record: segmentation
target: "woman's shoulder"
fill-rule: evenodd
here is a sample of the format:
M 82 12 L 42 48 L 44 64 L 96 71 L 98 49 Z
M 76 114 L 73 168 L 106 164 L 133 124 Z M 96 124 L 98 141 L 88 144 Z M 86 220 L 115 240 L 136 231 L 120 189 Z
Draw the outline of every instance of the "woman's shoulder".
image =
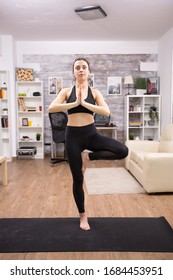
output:
M 60 89 L 62 90 L 58 93 L 65 96 L 68 98 L 71 93 L 72 89 L 72 87 L 70 87 L 66 88 Z
M 94 97 L 95 98 L 101 95 L 101 92 L 98 90 L 94 88 L 91 88 L 92 93 Z

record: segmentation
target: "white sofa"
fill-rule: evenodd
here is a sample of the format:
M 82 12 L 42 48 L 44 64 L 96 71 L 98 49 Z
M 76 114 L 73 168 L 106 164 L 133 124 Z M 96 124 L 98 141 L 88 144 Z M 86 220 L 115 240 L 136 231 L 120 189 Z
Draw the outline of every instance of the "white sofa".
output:
M 125 161 L 125 165 L 132 175 L 136 178 L 146 191 L 147 193 L 166 192 L 173 192 L 173 123 L 165 127 L 162 133 L 159 141 L 143 141 L 127 140 L 126 144 L 129 149 L 129 154 Z

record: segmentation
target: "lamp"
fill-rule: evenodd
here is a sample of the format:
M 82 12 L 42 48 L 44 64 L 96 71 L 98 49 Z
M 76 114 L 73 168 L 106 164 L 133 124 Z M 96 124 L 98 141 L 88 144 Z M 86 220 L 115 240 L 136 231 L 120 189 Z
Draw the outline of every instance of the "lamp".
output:
M 129 90 L 129 85 L 133 84 L 134 84 L 132 76 L 125 76 L 124 83 L 125 84 L 127 84 L 128 86 L 128 93 L 125 95 L 130 95 Z
M 84 20 L 91 20 L 100 19 L 106 17 L 107 15 L 101 7 L 97 5 L 94 5 L 90 6 L 85 6 L 80 8 L 76 8 L 74 11 Z

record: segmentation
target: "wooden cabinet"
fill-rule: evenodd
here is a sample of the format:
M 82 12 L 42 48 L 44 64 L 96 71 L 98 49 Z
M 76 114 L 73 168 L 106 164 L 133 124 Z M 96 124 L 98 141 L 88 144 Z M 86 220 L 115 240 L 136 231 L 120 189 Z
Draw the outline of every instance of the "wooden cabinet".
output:
M 160 137 L 160 96 L 158 95 L 141 95 L 143 96 L 135 95 L 128 95 L 127 97 L 126 95 L 125 114 L 125 125 L 126 127 L 125 132 L 125 136 L 126 140 L 158 140 Z M 155 119 L 154 122 L 150 119 L 149 112 L 151 108 L 151 106 L 157 109 L 158 119 Z
M 0 116 L 1 120 L 0 127 L 0 155 L 2 156 L 6 156 L 8 161 L 12 159 L 11 150 L 11 132 L 10 127 L 10 117 L 9 113 L 10 109 L 9 104 L 10 94 L 8 78 L 8 71 L 0 71 Z
M 32 158 L 44 158 L 44 116 L 43 107 L 44 109 L 43 102 L 43 89 L 42 82 L 40 81 L 26 82 L 22 81 L 20 82 L 16 82 L 16 86 L 17 118 L 17 149 L 24 147 L 36 147 L 36 153 Z

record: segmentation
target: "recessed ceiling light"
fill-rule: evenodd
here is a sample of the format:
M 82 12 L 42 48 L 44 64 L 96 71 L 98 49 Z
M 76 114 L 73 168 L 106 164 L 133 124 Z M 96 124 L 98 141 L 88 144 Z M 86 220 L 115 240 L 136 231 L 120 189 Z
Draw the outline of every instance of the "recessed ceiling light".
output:
M 84 20 L 91 20 L 100 19 L 106 17 L 107 15 L 101 7 L 97 5 L 93 6 L 85 6 L 80 8 L 76 8 L 74 11 Z

